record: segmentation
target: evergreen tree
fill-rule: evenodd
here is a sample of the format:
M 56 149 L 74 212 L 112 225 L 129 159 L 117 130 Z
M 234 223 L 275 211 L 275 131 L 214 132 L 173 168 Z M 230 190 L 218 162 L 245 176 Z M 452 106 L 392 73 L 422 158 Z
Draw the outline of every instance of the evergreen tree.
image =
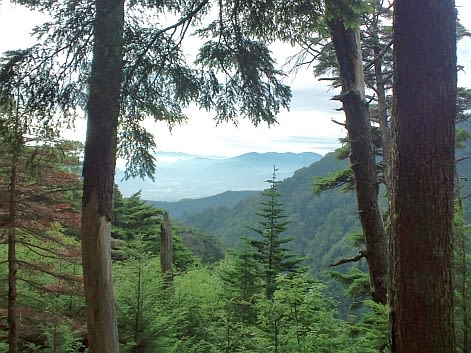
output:
M 56 228 L 55 221 L 69 226 L 79 228 L 78 213 L 65 198 L 69 189 L 78 188 L 79 180 L 77 175 L 66 170 L 63 163 L 66 159 L 71 168 L 78 161 L 68 154 L 70 145 L 58 140 L 56 130 L 46 122 L 49 113 L 38 110 L 34 114 L 27 111 L 24 105 L 25 96 L 19 92 L 10 92 L 0 91 L 0 145 L 4 153 L 0 161 L 0 229 L 7 234 L 8 252 L 8 319 L 9 353 L 18 353 L 19 340 L 17 279 L 20 279 L 18 269 L 22 268 L 26 272 L 48 272 L 42 263 L 19 258 L 17 253 L 19 245 L 28 248 L 32 253 L 43 254 L 46 259 L 53 258 L 60 259 L 61 249 L 65 255 L 67 245 L 60 246 L 61 242 L 49 230 Z M 16 71 L 5 68 L 11 77 L 18 78 Z M 61 274 L 51 270 L 49 274 L 60 278 Z M 44 284 L 36 286 L 44 290 Z
M 80 214 L 69 201 L 69 190 L 79 189 L 79 176 L 69 172 L 61 164 L 62 157 L 68 158 L 68 163 L 73 160 L 55 146 L 19 146 L 15 153 L 9 153 L 14 148 L 4 134 L 0 138 L 0 145 L 7 151 L 0 160 L 0 213 L 2 220 L 0 224 L 0 232 L 8 236 L 8 260 L 9 268 L 8 281 L 3 277 L 1 282 L 8 283 L 9 348 L 10 352 L 21 351 L 25 346 L 25 333 L 29 331 L 38 332 L 43 324 L 37 322 L 38 314 L 46 309 L 51 310 L 43 316 L 52 324 L 59 320 L 66 326 L 66 316 L 73 316 L 76 310 L 76 297 L 82 290 L 81 272 L 76 269 L 80 266 L 80 249 L 77 238 Z M 28 323 L 15 326 L 20 317 Z M 5 245 L 2 238 L 1 247 Z M 33 302 L 30 298 L 36 298 Z
M 265 283 L 266 297 L 271 299 L 276 288 L 276 277 L 278 274 L 297 271 L 302 260 L 289 253 L 289 249 L 285 246 L 292 238 L 282 236 L 287 229 L 290 222 L 284 212 L 283 206 L 280 200 L 281 195 L 278 191 L 277 186 L 280 182 L 276 180 L 276 168 L 274 168 L 272 179 L 266 181 L 271 187 L 262 192 L 264 199 L 260 205 L 260 209 L 256 213 L 259 218 L 258 226 L 247 226 L 260 236 L 258 238 L 249 240 L 250 245 L 256 250 L 254 255 L 257 262 L 261 264 Z
M 139 236 L 141 236 L 146 245 L 146 250 L 156 254 L 158 253 L 160 247 L 159 242 L 160 227 L 164 211 L 145 203 L 145 201 L 141 200 L 140 191 L 128 197 L 124 197 L 115 184 L 113 195 L 113 218 L 111 235 L 113 239 L 124 241 L 128 245 Z
M 113 226 L 111 231 L 112 241 L 112 256 L 114 260 L 125 260 L 134 252 L 136 246 L 142 246 L 144 251 L 148 252 L 154 255 L 160 254 L 160 242 L 161 226 L 165 211 L 157 208 L 140 199 L 140 191 L 128 197 L 124 197 L 116 185 L 115 186 L 113 196 Z M 172 230 L 175 234 L 173 238 L 173 263 L 178 271 L 185 271 L 195 266 L 198 262 L 197 258 L 191 251 L 182 239 L 181 234 L 184 230 L 179 226 L 172 226 Z
M 113 269 L 113 273 L 116 283 L 115 288 L 117 304 L 117 312 L 118 326 L 120 333 L 120 347 L 122 352 L 155 352 L 154 346 L 159 333 L 156 327 L 152 325 L 153 317 L 155 313 L 155 306 L 159 299 L 169 294 L 163 290 L 163 280 L 160 274 L 160 269 L 158 257 L 154 256 L 149 252 L 145 250 L 145 243 L 140 239 L 136 239 L 134 246 L 130 251 L 129 257 L 123 261 L 115 262 Z
M 251 240 L 245 237 L 241 239 L 242 242 L 240 250 L 229 252 L 228 258 L 221 269 L 220 274 L 222 282 L 222 296 L 225 298 L 230 316 L 243 323 L 254 323 L 256 320 L 256 310 L 254 305 L 262 287 L 261 282 L 260 264 L 254 259 L 257 255 L 255 250 L 251 244 Z
M 325 293 L 325 286 L 308 278 L 303 274 L 298 273 L 292 276 L 280 275 L 276 279 L 277 287 L 272 299 L 263 298 L 257 303 L 258 315 L 258 327 L 260 331 L 257 338 L 260 343 L 259 352 L 298 352 L 302 353 L 315 352 L 359 352 L 364 350 L 354 350 L 354 340 L 349 340 L 346 324 L 337 317 L 336 303 Z
M 34 92 L 31 111 L 46 107 L 52 116 L 59 111 L 77 111 L 85 102 L 88 122 L 83 168 L 83 187 L 81 231 L 85 291 L 86 295 L 90 351 L 103 353 L 117 351 L 118 344 L 111 272 L 110 239 L 112 208 L 113 179 L 117 154 L 127 159 L 126 176 L 154 177 L 155 160 L 151 152 L 156 146 L 152 134 L 142 127 L 141 121 L 148 117 L 166 121 L 171 125 L 186 120 L 181 109 L 193 101 L 206 110 L 216 109 L 216 119 L 223 121 L 237 121 L 240 112 L 256 125 L 261 122 L 274 123 L 281 107 L 287 107 L 291 96 L 289 88 L 278 81 L 281 74 L 276 68 L 266 45 L 249 37 L 251 33 L 246 33 L 238 12 L 238 5 L 220 1 L 216 20 L 203 31 L 202 37 L 215 39 L 206 42 L 199 54 L 195 65 L 200 65 L 200 70 L 188 68 L 181 49 L 182 40 L 192 24 L 199 23 L 202 15 L 211 14 L 209 1 L 132 2 L 125 7 L 124 2 L 98 0 L 75 3 L 60 1 L 51 6 L 48 2 L 27 0 L 21 3 L 48 13 L 52 20 L 33 29 L 40 43 L 25 51 L 11 55 L 8 65 L 22 67 L 22 79 L 12 81 L 8 75 L 0 74 L 0 90 Z M 177 20 L 173 24 L 162 26 L 168 20 L 161 18 L 169 11 Z

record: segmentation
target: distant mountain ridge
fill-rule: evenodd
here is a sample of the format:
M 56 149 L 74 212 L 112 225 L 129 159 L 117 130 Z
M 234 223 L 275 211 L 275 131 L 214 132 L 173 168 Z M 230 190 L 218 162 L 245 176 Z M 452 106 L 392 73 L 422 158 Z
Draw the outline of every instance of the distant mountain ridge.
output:
M 291 176 L 298 169 L 308 166 L 321 159 L 322 155 L 312 152 L 294 153 L 290 152 L 282 153 L 273 152 L 263 153 L 252 152 L 234 157 L 202 156 L 173 152 L 160 152 L 156 155 L 157 163 L 157 168 L 154 182 L 150 180 L 133 179 L 126 181 L 122 181 L 123 171 L 117 168 L 115 179 L 122 193 L 127 196 L 141 190 L 141 197 L 146 200 L 159 201 L 178 201 L 184 199 L 197 199 L 220 194 L 229 190 L 236 191 L 262 190 L 266 187 L 265 180 L 270 179 L 273 172 L 273 167 L 276 166 L 278 179 L 282 180 Z

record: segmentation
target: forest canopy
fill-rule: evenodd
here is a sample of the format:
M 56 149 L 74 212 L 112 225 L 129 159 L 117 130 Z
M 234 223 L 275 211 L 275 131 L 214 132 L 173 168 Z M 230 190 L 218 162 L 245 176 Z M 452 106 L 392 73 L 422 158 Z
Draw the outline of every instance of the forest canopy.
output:
M 259 351 L 288 352 L 357 351 L 450 353 L 469 350 L 468 270 L 469 244 L 454 150 L 465 143 L 466 135 L 455 127 L 468 118 L 467 91 L 457 89 L 456 42 L 469 34 L 457 24 L 453 0 L 293 1 L 288 2 L 221 0 L 147 2 L 114 0 L 60 1 L 22 0 L 18 3 L 48 15 L 46 22 L 34 28 L 35 45 L 5 53 L 0 63 L 0 142 L 4 148 L 1 164 L 1 218 L 4 286 L 2 299 L 6 312 L 1 344 L 9 353 L 43 351 L 87 351 L 91 353 L 144 352 L 216 352 Z M 354 300 L 346 320 L 322 282 L 303 267 L 303 260 L 289 247 L 296 234 L 285 234 L 291 221 L 285 211 L 275 167 L 267 189 L 249 213 L 255 216 L 255 223 L 239 224 L 239 246 L 224 254 L 215 236 L 202 234 L 183 225 L 173 225 L 167 211 L 156 209 L 140 200 L 140 193 L 124 198 L 113 181 L 118 156 L 127 160 L 126 177 L 153 177 L 155 170 L 155 138 L 143 123 L 147 119 L 167 122 L 170 127 L 188 119 L 183 110 L 192 104 L 213 114 L 216 122 L 235 122 L 244 117 L 255 126 L 276 124 L 279 111 L 289 107 L 292 92 L 268 47 L 279 40 L 301 49 L 293 60 L 298 65 L 313 64 L 314 74 L 328 80 L 340 92 L 332 97 L 346 117 L 340 124 L 348 131 L 337 156 L 348 161 L 350 168 L 315 181 L 315 191 L 324 195 L 341 185 L 355 192 L 355 217 L 344 218 L 359 226 L 361 235 L 353 238 L 360 250 L 354 258 L 341 259 L 331 266 L 353 262 L 351 271 L 330 273 Z M 62 140 L 60 126 L 72 125 L 77 113 L 87 117 L 87 135 L 84 145 Z M 191 33 L 204 39 L 194 62 L 188 62 L 182 50 L 183 39 Z M 319 210 L 296 210 L 293 217 L 308 224 L 323 211 Z M 324 244 L 311 233 L 304 248 L 321 248 Z M 388 199 L 382 208 L 381 193 Z

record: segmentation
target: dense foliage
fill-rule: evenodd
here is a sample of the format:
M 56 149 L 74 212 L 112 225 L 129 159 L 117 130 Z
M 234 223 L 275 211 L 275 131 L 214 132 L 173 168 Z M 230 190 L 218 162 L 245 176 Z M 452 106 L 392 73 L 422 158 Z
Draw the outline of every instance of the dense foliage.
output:
M 273 176 L 270 190 L 229 210 L 222 208 L 187 219 L 213 233 L 209 236 L 180 225 L 172 228 L 175 273 L 163 280 L 157 259 L 165 250 L 156 242 L 166 222 L 162 212 L 142 202 L 138 193 L 124 199 L 116 189 L 113 215 L 111 203 L 116 152 L 128 160 L 127 176 L 153 176 L 155 162 L 149 151 L 156 146 L 152 136 L 140 123 L 147 117 L 167 121 L 170 126 L 186 119 L 181 109 L 193 102 L 207 110 L 215 109 L 217 121 L 237 121 L 240 113 L 255 123 L 273 124 L 280 109 L 287 107 L 291 94 L 266 45 L 278 38 L 303 47 L 322 63 L 315 71 L 334 73 L 334 86 L 342 85 L 342 94 L 333 98 L 343 103 L 349 135 L 350 155 L 358 195 L 362 194 L 358 184 L 368 181 L 377 210 L 377 175 L 382 175 L 388 190 L 386 139 L 382 131 L 382 173 L 378 173 L 373 155 L 368 174 L 355 173 L 365 165 L 358 157 L 372 154 L 371 128 L 364 88 L 349 87 L 339 50 L 343 48 L 348 58 L 361 56 L 359 28 L 372 12 L 371 33 L 363 32 L 363 45 L 375 48 L 365 52 L 371 75 L 364 80 L 360 59 L 356 60 L 355 83 L 368 84 L 377 96 L 377 122 L 381 131 L 388 123 L 387 91 L 391 82 L 380 70 L 392 68 L 387 52 L 391 45 L 389 28 L 378 26 L 379 13 L 390 16 L 390 6 L 382 9 L 383 1 L 263 2 L 218 1 L 217 13 L 209 10 L 209 1 L 130 2 L 125 9 L 123 2 L 89 1 L 81 3 L 26 0 L 20 2 L 50 14 L 52 20 L 34 29 L 38 44 L 28 49 L 7 53 L 0 70 L 0 100 L 8 109 L 10 118 L 2 122 L 1 146 L 5 145 L 6 159 L 2 163 L 2 240 L 0 253 L 7 253 L 8 260 L 1 263 L 0 275 L 8 278 L 8 288 L 2 287 L 1 310 L 7 312 L 7 325 L 1 324 L 1 335 L 8 331 L 9 352 L 68 352 L 82 351 L 87 346 L 96 353 L 96 341 L 117 343 L 109 245 L 110 225 L 113 217 L 115 293 L 122 352 L 384 352 L 388 350 L 387 307 L 365 300 L 369 284 L 361 263 L 349 271 L 330 274 L 345 285 L 355 304 L 347 321 L 318 275 L 328 264 L 351 253 L 349 233 L 359 229 L 358 218 L 362 221 L 366 247 L 370 242 L 363 219 L 370 207 L 355 209 L 352 194 L 328 191 L 313 197 L 311 193 L 312 178 L 337 171 L 346 165 L 331 155 L 279 185 Z M 84 288 L 87 295 L 88 343 L 84 333 L 82 279 L 78 266 L 74 195 L 66 188 L 69 180 L 77 182 L 79 178 L 61 165 L 35 163 L 37 174 L 28 168 L 29 155 L 37 163 L 36 141 L 28 146 L 26 134 L 56 138 L 57 112 L 62 112 L 66 123 L 88 99 L 89 132 L 85 149 L 84 188 L 81 230 Z M 455 311 L 456 333 L 448 320 L 437 320 L 453 346 L 456 337 L 459 349 L 464 352 L 469 348 L 468 252 L 469 242 L 462 203 L 458 197 L 455 224 L 455 284 L 456 306 L 440 297 L 423 296 L 433 304 L 446 303 L 447 318 Z M 208 14 L 217 16 L 195 31 L 205 40 L 194 63 L 198 69 L 188 66 L 180 47 L 188 28 Z M 358 91 L 365 124 L 354 135 L 346 97 Z M 437 216 L 422 223 L 419 207 L 413 204 L 405 219 L 414 213 L 416 225 L 441 224 Z M 451 248 L 451 240 L 427 253 L 434 241 L 422 242 L 425 258 Z M 407 310 L 397 310 L 409 303 L 392 301 L 393 314 L 416 314 L 414 304 Z M 298 259 L 289 254 L 290 250 L 304 256 L 311 272 L 297 271 Z M 160 14 L 168 12 L 181 18 L 171 26 L 161 25 Z M 451 271 L 441 277 L 438 270 L 423 281 L 408 281 L 426 288 L 432 278 L 451 278 Z M 342 184 L 352 186 L 351 174 L 343 169 L 335 175 Z M 429 233 L 425 231 L 410 239 L 392 254 L 402 254 L 411 250 L 407 243 Z M 354 51 L 337 41 L 355 32 Z M 278 237 L 286 231 L 298 236 L 291 249 L 283 247 L 291 239 Z M 409 263 L 411 274 L 419 262 L 410 256 L 394 263 Z M 368 262 L 375 256 L 385 259 L 386 251 L 368 251 Z M 259 238 L 242 236 L 248 223 Z M 235 248 L 225 255 L 215 239 Z M 403 285 L 393 288 L 398 291 L 407 286 L 407 273 L 400 273 Z M 448 175 L 445 193 L 452 195 L 452 176 Z M 43 151 L 55 151 L 55 142 L 49 140 Z M 401 79 L 399 88 L 417 88 Z M 320 189 L 327 190 L 334 187 L 324 179 Z M 410 204 L 409 194 L 405 193 L 400 205 Z M 454 161 L 447 157 L 448 172 L 453 171 Z M 354 144 L 368 140 L 361 152 Z M 428 166 L 419 156 L 411 161 Z M 104 188 L 95 188 L 95 181 L 103 182 Z M 409 67 L 396 62 L 395 70 Z M 416 153 L 414 144 L 402 143 Z M 89 156 L 97 159 L 88 168 Z M 398 330 L 413 336 L 413 330 Z M 432 201 L 419 206 L 436 206 Z M 0 349 L 6 349 L 2 335 Z M 286 222 L 284 210 L 292 217 Z M 434 239 L 443 240 L 444 231 Z M 451 207 L 443 207 L 451 217 Z M 392 330 L 400 320 L 392 320 Z M 455 63 L 449 72 L 456 74 Z M 447 285 L 431 287 L 452 289 Z M 452 155 L 453 144 L 446 149 Z M 422 320 L 433 326 L 434 320 Z M 334 49 L 339 65 L 334 63 Z
M 125 198 L 116 190 L 115 207 L 116 226 L 114 232 L 116 240 L 120 240 L 122 256 L 113 262 L 118 322 L 122 352 L 267 352 L 325 352 L 334 349 L 338 352 L 375 352 L 386 338 L 384 308 L 367 311 L 356 319 L 346 321 L 341 318 L 338 305 L 327 291 L 325 284 L 299 272 L 290 274 L 280 267 L 270 273 L 275 282 L 267 299 L 267 279 L 260 250 L 246 239 L 237 251 L 229 252 L 222 261 L 216 262 L 211 247 L 195 250 L 188 241 L 177 240 L 174 248 L 176 273 L 172 286 L 166 285 L 160 272 L 159 249 L 155 246 L 158 227 L 138 228 L 138 223 L 144 224 L 155 217 L 155 225 L 159 224 L 161 212 L 140 200 L 138 194 Z M 79 290 L 54 292 L 54 300 L 47 300 L 47 310 L 37 318 L 38 326 L 22 326 L 20 341 L 21 352 L 78 352 L 85 343 L 84 303 Z M 35 288 L 30 289 L 22 284 L 17 288 L 21 296 L 22 312 L 32 315 L 37 308 Z M 49 282 L 47 273 L 35 273 L 31 279 L 36 283 Z M 50 262 L 65 271 L 66 257 Z M 185 233 L 181 226 L 173 226 L 174 239 Z M 63 242 L 70 238 L 62 233 L 56 233 L 56 241 Z M 35 259 L 34 253 L 24 253 L 31 262 Z M 79 268 L 72 267 L 73 273 L 80 274 Z M 46 315 L 50 324 L 43 325 Z M 2 295 L 2 308 L 7 304 Z M 204 267 L 202 262 L 213 262 Z M 3 265 L 0 272 L 6 276 Z M 0 342 L 0 352 L 5 347 Z
M 260 258 L 247 237 L 233 243 L 234 250 L 227 253 L 221 262 L 221 250 L 215 250 L 215 238 L 178 224 L 173 226 L 176 275 L 172 287 L 166 286 L 160 273 L 158 238 L 162 211 L 146 204 L 137 194 L 127 198 L 115 191 L 115 242 L 121 254 L 114 263 L 115 286 L 121 346 L 122 352 L 236 352 L 240 351 L 315 352 L 376 352 L 387 347 L 387 308 L 368 301 L 368 279 L 363 266 L 354 265 L 350 272 L 342 271 L 332 275 L 341 285 L 323 282 L 308 274 L 288 275 L 281 270 L 276 276 L 276 287 L 270 300 L 266 296 L 266 277 L 256 263 Z M 56 314 L 54 324 L 30 326 L 20 337 L 25 352 L 77 351 L 82 344 L 86 343 L 83 316 L 83 299 L 64 291 L 54 294 L 54 311 L 48 310 L 49 315 Z M 350 194 L 328 191 L 317 196 L 306 193 L 305 200 L 320 202 L 322 206 L 297 204 L 299 212 L 308 207 L 326 215 L 316 235 L 317 243 L 322 249 L 309 248 L 321 252 L 330 249 L 330 256 L 321 257 L 320 271 L 334 260 L 352 254 L 351 233 L 360 226 L 354 221 L 347 230 L 345 212 L 349 212 L 354 220 L 354 202 Z M 297 171 L 294 177 L 275 184 L 278 197 L 290 221 L 294 218 L 297 223 L 303 213 L 292 213 L 291 208 L 295 200 L 302 200 L 302 182 L 299 188 L 293 187 L 303 180 L 306 185 L 312 184 L 313 177 L 343 167 L 332 154 L 309 167 Z M 457 256 L 457 285 L 457 324 L 461 346 L 467 344 L 464 336 L 469 334 L 467 296 L 462 290 L 469 279 L 469 271 L 460 265 L 464 260 L 462 250 Z M 252 198 L 232 209 L 232 222 L 237 223 L 237 210 L 245 209 L 245 216 L 238 237 L 251 235 L 245 226 L 259 222 L 270 218 L 260 210 L 264 203 L 272 201 L 269 187 L 260 198 Z M 24 312 L 34 313 L 37 307 L 35 290 L 20 282 L 18 290 Z M 39 272 L 29 279 L 37 283 L 51 283 L 46 273 Z M 286 222 L 286 234 L 298 236 L 293 229 L 302 229 L 302 225 L 291 228 L 293 222 Z M 307 254 L 296 251 L 300 236 L 287 243 L 295 254 Z M 344 289 L 351 298 L 349 308 L 346 300 L 339 301 L 339 293 Z M 56 241 L 63 242 L 74 238 L 55 232 Z M 464 230 L 462 219 L 458 212 L 457 226 Z M 461 235 L 463 245 L 467 250 L 466 232 Z M 73 274 L 80 275 L 79 267 L 70 267 Z M 34 262 L 34 253 L 25 253 L 26 258 Z M 65 271 L 65 259 L 57 263 Z M 336 245 L 332 234 L 339 234 Z M 313 263 L 316 258 L 312 257 L 306 263 Z M 2 277 L 7 274 L 1 266 Z M 2 307 L 7 304 L 3 295 Z

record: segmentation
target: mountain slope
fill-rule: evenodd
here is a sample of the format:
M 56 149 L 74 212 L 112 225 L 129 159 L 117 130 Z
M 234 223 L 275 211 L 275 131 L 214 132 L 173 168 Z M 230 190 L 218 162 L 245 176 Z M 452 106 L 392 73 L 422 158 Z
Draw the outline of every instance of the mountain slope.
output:
M 158 208 L 162 208 L 167 210 L 172 218 L 180 218 L 187 214 L 196 213 L 211 208 L 227 207 L 228 208 L 234 207 L 237 203 L 250 197 L 258 195 L 260 191 L 227 191 L 223 193 L 203 198 L 193 199 L 184 199 L 176 202 L 162 201 L 145 201 L 148 203 Z
M 291 222 L 288 229 L 287 236 L 294 237 L 293 248 L 299 255 L 306 256 L 306 261 L 314 274 L 326 269 L 329 264 L 342 257 L 350 257 L 357 254 L 357 249 L 353 249 L 348 235 L 361 231 L 354 192 L 343 193 L 337 189 L 324 192 L 316 196 L 312 195 L 312 186 L 316 176 L 325 176 L 348 165 L 346 161 L 336 161 L 334 154 L 328 154 L 321 160 L 299 170 L 279 184 L 279 189 L 285 209 L 285 213 Z M 259 194 L 241 201 L 233 207 L 213 207 L 197 213 L 184 215 L 179 221 L 201 229 L 219 238 L 227 248 L 236 246 L 240 237 L 251 234 L 246 226 L 256 224 L 257 220 L 255 213 L 258 209 L 261 199 Z M 471 165 L 471 141 L 467 142 L 465 148 L 457 151 L 457 158 L 466 158 L 458 163 L 458 172 L 461 194 L 464 198 L 465 218 L 467 223 L 471 223 Z M 381 201 L 384 210 L 387 202 L 382 197 Z M 471 124 L 466 124 L 465 128 L 471 132 Z
M 328 191 L 316 196 L 312 195 L 312 185 L 316 176 L 324 176 L 348 164 L 344 161 L 337 161 L 333 153 L 309 166 L 297 170 L 293 176 L 282 181 L 279 185 L 279 189 L 286 214 L 291 222 L 286 235 L 294 238 L 292 244 L 295 251 L 302 256 L 306 256 L 306 261 L 314 273 L 322 270 L 339 257 L 355 255 L 355 251 L 348 240 L 348 234 L 359 231 L 360 227 L 358 220 L 354 193 L 342 193 L 336 190 Z M 226 207 L 211 208 L 197 213 L 185 215 L 178 221 L 199 228 L 219 238 L 227 248 L 235 246 L 241 236 L 252 235 L 246 226 L 256 224 L 257 220 L 255 213 L 260 206 L 261 197 L 258 195 L 241 201 L 232 208 Z

